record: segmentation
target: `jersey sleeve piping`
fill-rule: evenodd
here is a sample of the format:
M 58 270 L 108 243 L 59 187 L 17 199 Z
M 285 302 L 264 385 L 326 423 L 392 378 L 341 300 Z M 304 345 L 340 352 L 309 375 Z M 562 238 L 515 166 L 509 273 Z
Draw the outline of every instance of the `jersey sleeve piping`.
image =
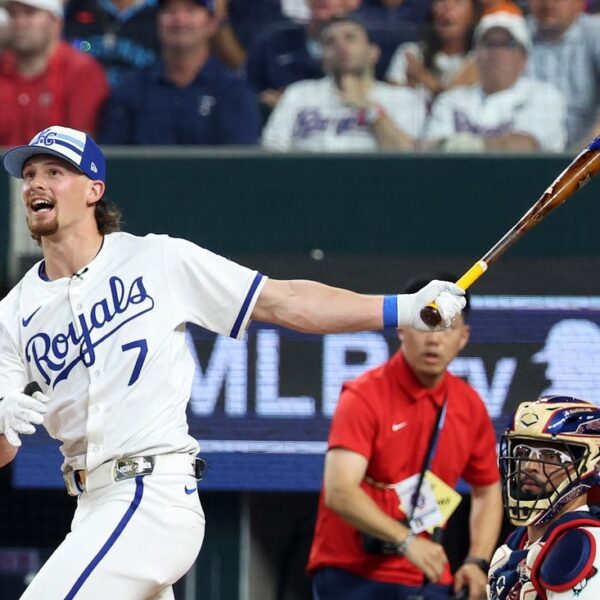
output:
M 261 290 L 267 278 L 260 273 L 257 272 L 252 282 L 231 330 L 230 337 L 237 339 L 241 339 L 245 333 L 249 323 L 251 313 L 257 300 Z

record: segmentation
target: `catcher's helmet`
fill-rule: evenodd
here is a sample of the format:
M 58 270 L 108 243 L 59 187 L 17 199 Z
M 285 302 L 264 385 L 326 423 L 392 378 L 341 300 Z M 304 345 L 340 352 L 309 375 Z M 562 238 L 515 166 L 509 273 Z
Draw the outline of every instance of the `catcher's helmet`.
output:
M 552 396 L 520 404 L 513 416 L 500 442 L 499 464 L 503 485 L 504 502 L 512 523 L 516 525 L 542 524 L 550 520 L 569 502 L 587 491 L 597 481 L 600 458 L 600 408 L 589 402 L 565 396 Z

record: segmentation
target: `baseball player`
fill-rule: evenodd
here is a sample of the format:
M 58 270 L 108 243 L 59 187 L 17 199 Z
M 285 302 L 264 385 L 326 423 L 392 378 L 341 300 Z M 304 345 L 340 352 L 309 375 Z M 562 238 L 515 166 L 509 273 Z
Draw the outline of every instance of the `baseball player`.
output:
M 275 281 L 186 241 L 162 235 L 135 236 L 118 231 L 118 214 L 105 203 L 105 160 L 99 147 L 83 132 L 53 125 L 36 135 L 28 145 L 9 150 L 3 161 L 9 174 L 23 179 L 22 195 L 31 234 L 40 241 L 44 258 L 29 271 L 0 304 L 0 461 L 0 467 L 14 458 L 21 443 L 19 434 L 31 434 L 41 423 L 62 445 L 64 476 L 68 492 L 79 497 L 71 531 L 40 571 L 22 597 L 27 600 L 102 599 L 111 598 L 132 600 L 173 598 L 172 584 L 186 573 L 200 550 L 204 533 L 204 517 L 196 489 L 198 444 L 188 433 L 185 409 L 190 393 L 194 367 L 185 342 L 185 324 L 189 321 L 224 335 L 241 338 L 252 319 L 309 332 L 338 332 L 404 326 L 427 328 L 418 315 L 422 306 L 435 299 L 447 327 L 464 305 L 463 291 L 448 282 L 433 281 L 415 294 L 382 296 L 358 294 L 308 281 Z M 42 390 L 32 393 L 30 382 L 36 382 Z
M 598 471 L 600 463 L 600 409 L 592 403 L 565 396 L 548 396 L 534 402 L 525 402 L 518 407 L 501 441 L 499 459 L 505 507 L 512 523 L 519 526 L 493 556 L 489 573 L 488 598 L 492 600 L 598 600 L 600 596 L 600 558 L 597 549 L 600 539 L 600 513 L 597 507 L 588 507 L 588 493 L 591 486 L 598 483 Z

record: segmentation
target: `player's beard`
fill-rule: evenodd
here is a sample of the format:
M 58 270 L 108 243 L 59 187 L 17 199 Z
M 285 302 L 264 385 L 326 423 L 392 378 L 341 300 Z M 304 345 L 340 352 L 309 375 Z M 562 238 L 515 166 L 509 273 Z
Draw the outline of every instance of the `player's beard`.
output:
M 516 485 L 513 489 L 513 495 L 522 501 L 533 501 L 548 498 L 551 494 L 551 490 L 547 487 L 548 480 L 531 474 L 521 474 L 518 478 Z M 533 483 L 533 489 L 525 489 L 526 484 L 529 484 L 529 488 Z
M 48 221 L 32 224 L 28 217 L 27 223 L 31 236 L 33 239 L 39 242 L 43 236 L 49 236 L 55 234 L 58 230 L 58 219 L 54 218 Z

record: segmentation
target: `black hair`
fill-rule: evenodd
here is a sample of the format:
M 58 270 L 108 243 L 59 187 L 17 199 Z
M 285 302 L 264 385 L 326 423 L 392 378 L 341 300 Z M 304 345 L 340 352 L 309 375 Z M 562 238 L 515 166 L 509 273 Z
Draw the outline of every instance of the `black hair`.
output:
M 324 31 L 330 27 L 334 25 L 344 23 L 348 23 L 356 25 L 362 30 L 363 30 L 370 45 L 374 43 L 372 35 L 365 23 L 358 19 L 353 17 L 340 15 L 333 17 L 328 20 L 321 25 L 319 31 L 319 37 L 322 36 Z
M 459 278 L 454 273 L 440 271 L 432 273 L 431 276 L 421 275 L 417 277 L 409 279 L 404 286 L 403 292 L 408 294 L 417 292 L 433 279 L 454 282 Z M 466 304 L 462 311 L 464 321 L 467 322 L 470 311 L 470 295 L 468 291 L 465 292 Z
M 431 8 L 422 34 L 423 46 L 423 62 L 425 67 L 431 71 L 435 71 L 435 67 L 434 62 L 436 54 L 441 50 L 442 46 L 441 41 L 435 30 L 433 23 L 433 10 Z M 475 27 L 481 16 L 482 8 L 477 0 L 472 0 L 474 15 L 474 22 L 467 32 L 466 37 L 466 53 L 472 50 L 474 45 L 474 33 Z

